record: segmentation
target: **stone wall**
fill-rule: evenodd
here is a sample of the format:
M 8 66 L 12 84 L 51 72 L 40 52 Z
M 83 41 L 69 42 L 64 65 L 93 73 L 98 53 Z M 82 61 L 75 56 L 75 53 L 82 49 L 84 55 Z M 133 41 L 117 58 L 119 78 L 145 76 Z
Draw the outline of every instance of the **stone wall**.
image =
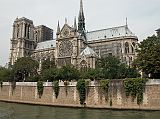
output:
M 126 98 L 125 93 L 123 86 L 123 81 L 121 80 L 114 80 L 114 81 L 110 83 L 110 86 L 108 95 L 105 95 L 98 85 L 98 82 L 91 82 L 87 92 L 86 103 L 86 107 L 95 108 L 102 108 L 123 109 L 135 109 L 156 110 L 160 110 L 160 80 L 151 80 L 146 84 L 146 88 L 144 93 L 144 97 L 143 104 L 138 106 L 135 98 L 134 102 L 131 98 L 132 97 Z M 18 82 L 16 83 L 16 87 L 13 91 L 11 84 L 12 83 L 4 82 L 2 88 L 0 88 L 0 100 L 3 101 L 16 102 L 20 103 L 37 104 L 46 105 L 61 106 L 78 107 L 82 107 L 79 103 L 79 97 L 78 92 L 76 88 L 76 82 L 70 82 L 69 87 L 68 85 L 67 90 L 63 82 L 60 82 L 60 89 L 59 94 L 57 100 L 55 97 L 54 91 L 53 91 L 51 82 L 45 82 L 44 85 L 44 90 L 43 94 L 41 98 L 40 99 L 37 93 L 37 89 L 36 85 L 38 85 L 34 82 Z M 112 101 L 112 106 L 111 104 Z

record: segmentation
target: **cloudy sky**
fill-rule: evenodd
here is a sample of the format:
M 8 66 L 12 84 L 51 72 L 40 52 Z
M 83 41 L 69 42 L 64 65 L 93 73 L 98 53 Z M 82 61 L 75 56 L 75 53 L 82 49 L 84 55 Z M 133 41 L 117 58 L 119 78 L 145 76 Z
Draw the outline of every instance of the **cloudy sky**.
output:
M 160 0 L 83 0 L 84 5 L 84 9 L 86 20 L 86 28 L 88 31 L 93 30 L 112 27 L 116 26 L 125 25 L 125 20 L 127 16 L 128 19 L 128 24 L 131 31 L 137 35 L 140 41 L 153 34 L 154 34 L 156 29 L 160 28 Z M 12 24 L 16 17 L 26 17 L 34 21 L 34 25 L 38 25 L 42 24 L 47 26 L 55 30 L 56 30 L 58 20 L 60 21 L 61 27 L 64 23 L 66 17 L 68 20 L 68 22 L 71 26 L 73 23 L 75 15 L 77 17 L 79 9 L 79 0 L 0 0 L 0 65 L 4 65 L 8 62 L 10 45 L 10 39 L 12 36 Z

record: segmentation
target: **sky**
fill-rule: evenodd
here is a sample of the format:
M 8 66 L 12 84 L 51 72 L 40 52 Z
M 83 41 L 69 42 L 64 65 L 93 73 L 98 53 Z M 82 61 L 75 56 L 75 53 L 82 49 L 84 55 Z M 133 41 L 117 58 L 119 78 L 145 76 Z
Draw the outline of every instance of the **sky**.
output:
M 154 35 L 156 29 L 160 28 L 160 0 L 83 0 L 85 17 L 86 21 L 86 27 L 87 31 L 91 31 L 101 29 L 119 26 L 126 24 L 126 18 L 127 16 L 128 25 L 131 31 L 138 36 L 139 41 L 141 41 L 149 36 Z M 40 25 L 45 25 L 51 28 L 56 31 L 58 19 L 60 23 L 61 28 L 65 22 L 65 18 L 67 18 L 68 24 L 72 26 L 74 22 L 74 18 L 78 16 L 80 0 L 0 0 L 0 65 L 3 66 L 7 63 L 9 59 L 10 47 L 10 40 L 12 37 L 12 27 L 13 23 L 16 18 L 25 17 L 29 19 L 33 20 L 35 26 Z M 54 36 L 55 38 L 55 31 Z

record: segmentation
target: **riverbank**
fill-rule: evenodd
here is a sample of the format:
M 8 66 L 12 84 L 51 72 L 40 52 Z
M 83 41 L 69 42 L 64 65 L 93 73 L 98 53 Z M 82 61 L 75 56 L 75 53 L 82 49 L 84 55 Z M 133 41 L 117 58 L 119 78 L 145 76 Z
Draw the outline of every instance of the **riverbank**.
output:
M 30 105 L 37 106 L 41 106 L 56 107 L 69 108 L 82 109 L 80 108 L 87 109 L 96 109 L 100 110 L 98 109 L 104 110 L 108 110 L 123 111 L 160 111 L 160 108 L 151 108 L 153 109 L 149 108 L 138 108 L 140 109 L 136 108 L 132 108 L 116 107 L 110 107 L 96 106 L 92 105 L 94 106 L 89 106 L 73 105 L 69 105 L 65 104 L 61 105 L 62 104 L 58 104 L 46 103 L 48 104 L 43 103 L 31 102 L 22 101 L 6 100 L 0 100 L 0 102 L 10 103 L 19 104 Z
M 54 92 L 52 88 L 51 84 L 53 83 L 49 82 L 44 83 L 44 91 L 42 96 L 40 99 L 37 93 L 37 89 L 36 84 L 35 82 L 17 82 L 16 87 L 13 91 L 10 83 L 5 82 L 0 90 L 0 101 L 15 103 L 27 104 L 34 105 L 50 106 L 59 107 L 81 108 L 85 106 L 81 106 L 79 102 L 79 97 L 78 92 L 76 89 L 76 82 L 70 82 L 70 83 L 67 88 L 67 95 L 66 92 L 66 87 L 65 87 L 63 82 L 60 82 L 60 89 L 58 98 L 56 98 Z M 137 105 L 136 100 L 132 100 L 130 96 L 128 99 L 125 95 L 124 89 L 122 86 L 122 82 L 119 80 L 111 84 L 108 100 L 106 101 L 105 97 L 99 89 L 97 83 L 95 82 L 91 82 L 91 84 L 89 88 L 89 91 L 87 95 L 85 103 L 86 103 L 85 108 L 96 109 L 118 110 L 138 110 L 151 111 L 155 111 L 160 110 L 160 85 L 159 80 L 155 80 L 148 82 L 147 82 L 145 91 L 143 95 L 144 96 L 142 105 Z M 112 98 L 112 105 L 110 105 L 110 101 Z

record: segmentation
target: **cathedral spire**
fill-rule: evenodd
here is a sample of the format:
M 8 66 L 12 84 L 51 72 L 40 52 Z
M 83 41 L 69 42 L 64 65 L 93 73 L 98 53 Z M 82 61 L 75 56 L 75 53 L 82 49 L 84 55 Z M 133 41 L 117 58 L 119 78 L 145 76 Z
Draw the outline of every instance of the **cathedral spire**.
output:
M 65 24 L 67 24 L 67 18 L 65 18 Z
M 74 27 L 75 31 L 77 31 L 77 27 L 76 18 L 75 16 L 74 23 Z
M 81 33 L 85 31 L 85 19 L 83 9 L 83 4 L 82 0 L 80 0 L 80 8 L 78 20 L 78 31 Z
M 128 26 L 128 20 L 126 16 L 126 26 Z
M 59 35 L 60 31 L 60 27 L 59 22 L 58 20 L 57 32 L 56 34 Z

